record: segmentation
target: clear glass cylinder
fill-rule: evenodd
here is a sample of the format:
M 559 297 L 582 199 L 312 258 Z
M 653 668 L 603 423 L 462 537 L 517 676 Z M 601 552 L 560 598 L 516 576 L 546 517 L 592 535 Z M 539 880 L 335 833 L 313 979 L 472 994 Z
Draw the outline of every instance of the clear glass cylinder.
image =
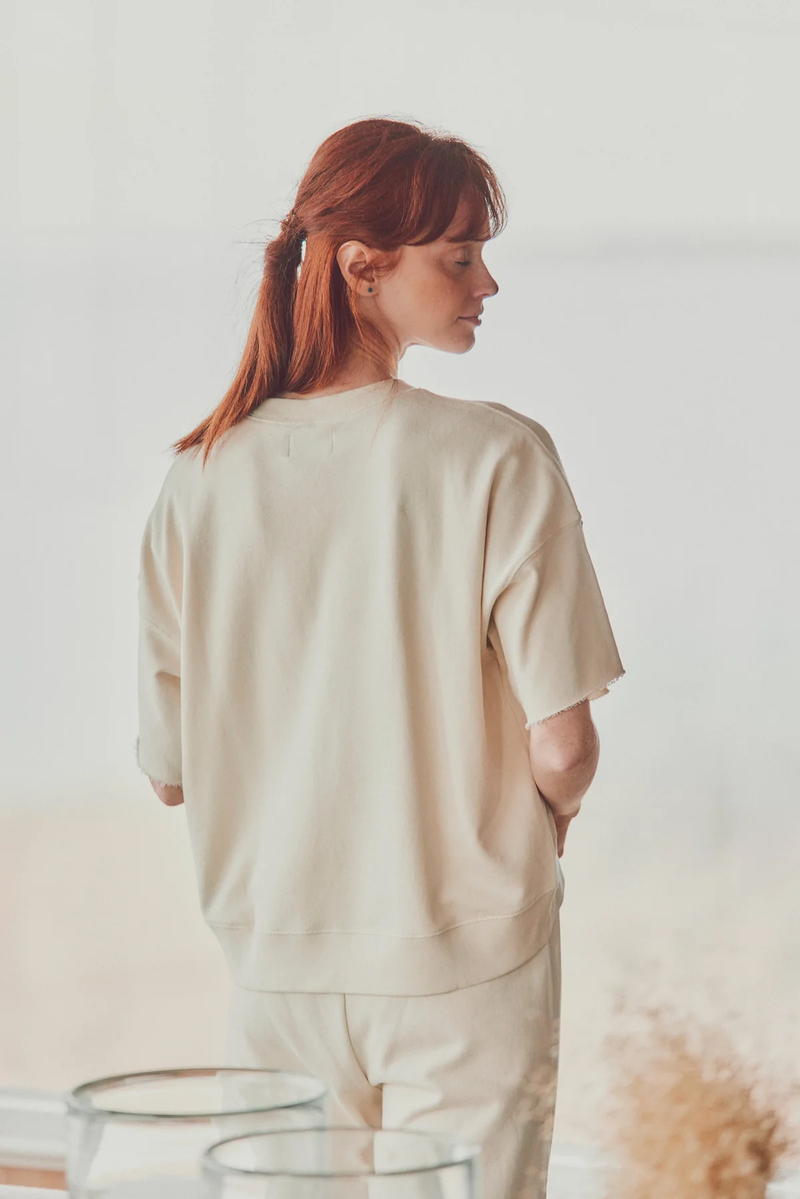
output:
M 203 1160 L 204 1199 L 480 1199 L 480 1146 L 459 1136 L 403 1129 L 330 1126 L 314 1129 L 270 1132 L 229 1139 L 208 1148 Z
M 253 1069 L 194 1068 L 122 1075 L 83 1083 L 67 1096 L 67 1187 L 72 1199 L 197 1199 L 201 1189 L 201 1158 L 211 1143 L 251 1132 L 316 1128 L 325 1125 L 328 1088 L 323 1081 L 302 1073 Z

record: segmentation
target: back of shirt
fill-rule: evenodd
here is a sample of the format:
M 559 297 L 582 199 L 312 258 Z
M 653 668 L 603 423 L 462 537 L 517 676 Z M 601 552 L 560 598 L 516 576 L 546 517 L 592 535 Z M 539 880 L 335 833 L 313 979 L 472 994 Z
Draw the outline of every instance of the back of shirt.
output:
M 624 673 L 584 539 L 581 518 L 553 443 L 541 425 L 500 404 L 458 400 L 387 380 L 347 392 L 308 399 L 269 398 L 214 446 L 204 469 L 200 450 L 174 459 L 144 531 L 139 572 L 139 767 L 156 781 L 182 784 L 202 909 L 224 950 L 235 984 L 259 990 L 419 994 L 447 991 L 500 975 L 530 958 L 549 938 L 562 892 L 551 818 L 530 775 L 528 726 L 605 689 Z

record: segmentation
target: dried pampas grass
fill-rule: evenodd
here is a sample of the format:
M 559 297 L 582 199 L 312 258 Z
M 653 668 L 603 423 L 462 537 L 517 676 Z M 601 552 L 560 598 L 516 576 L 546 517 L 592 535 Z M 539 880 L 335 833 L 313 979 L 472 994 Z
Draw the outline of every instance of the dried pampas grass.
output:
M 790 1097 L 743 1059 L 725 1033 L 659 1009 L 644 1012 L 634 1031 L 613 1039 L 614 1079 L 607 1125 L 609 1147 L 624 1170 L 613 1199 L 762 1199 L 791 1143 L 786 1115 Z

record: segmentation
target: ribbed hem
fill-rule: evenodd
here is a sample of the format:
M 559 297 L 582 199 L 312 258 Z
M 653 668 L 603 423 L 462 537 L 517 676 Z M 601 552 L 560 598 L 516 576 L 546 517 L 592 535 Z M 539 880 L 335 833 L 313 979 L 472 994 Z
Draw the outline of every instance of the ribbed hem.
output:
M 410 937 L 332 932 L 304 934 L 259 932 L 249 929 L 209 924 L 223 949 L 234 986 L 257 991 L 275 991 L 413 995 L 444 993 L 483 982 L 518 968 L 548 943 L 563 896 L 563 877 L 559 870 L 557 883 L 516 916 L 480 920 L 461 925 L 434 936 Z

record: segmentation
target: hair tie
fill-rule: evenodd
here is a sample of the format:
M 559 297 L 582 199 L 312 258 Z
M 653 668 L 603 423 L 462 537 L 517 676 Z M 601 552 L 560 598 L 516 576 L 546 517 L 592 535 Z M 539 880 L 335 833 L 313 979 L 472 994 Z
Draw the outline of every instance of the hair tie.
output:
M 301 222 L 299 215 L 293 207 L 281 223 L 281 234 L 291 237 L 299 237 L 304 240 L 306 235 Z

